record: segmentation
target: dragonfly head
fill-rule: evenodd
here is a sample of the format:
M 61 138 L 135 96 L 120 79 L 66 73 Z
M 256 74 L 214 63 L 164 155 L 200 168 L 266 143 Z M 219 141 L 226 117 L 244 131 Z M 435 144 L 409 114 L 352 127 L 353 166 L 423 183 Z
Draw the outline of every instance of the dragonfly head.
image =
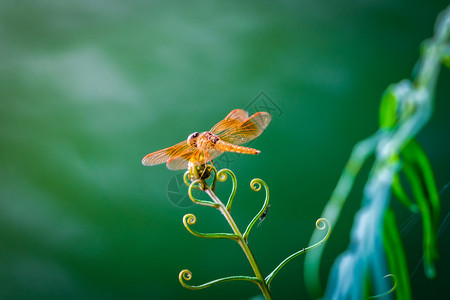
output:
M 197 132 L 195 132 L 190 135 L 189 135 L 187 139 L 187 143 L 193 147 L 197 147 L 197 138 L 199 137 L 199 133 Z

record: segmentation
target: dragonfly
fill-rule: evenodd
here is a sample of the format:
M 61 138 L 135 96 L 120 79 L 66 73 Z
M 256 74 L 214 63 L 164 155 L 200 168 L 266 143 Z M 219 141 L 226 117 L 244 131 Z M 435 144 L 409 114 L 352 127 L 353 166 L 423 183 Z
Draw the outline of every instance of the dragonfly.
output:
M 249 117 L 247 111 L 240 109 L 233 109 L 226 117 L 211 128 L 211 130 L 200 133 L 196 132 L 189 135 L 187 139 L 172 146 L 146 155 L 142 160 L 142 164 L 146 166 L 151 166 L 165 163 L 168 169 L 174 170 L 189 169 L 196 166 L 202 165 L 204 166 L 225 152 L 231 152 L 256 155 L 262 151 L 253 148 L 242 146 L 241 145 L 250 141 L 261 135 L 271 121 L 271 115 L 266 112 L 257 112 Z

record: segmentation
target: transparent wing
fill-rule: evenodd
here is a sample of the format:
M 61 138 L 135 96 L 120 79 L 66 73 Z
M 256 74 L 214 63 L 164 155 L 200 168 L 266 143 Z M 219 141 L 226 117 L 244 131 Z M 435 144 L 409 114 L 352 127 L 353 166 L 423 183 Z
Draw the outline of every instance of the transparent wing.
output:
M 147 166 L 151 166 L 163 163 L 165 163 L 171 159 L 178 157 L 190 151 L 195 149 L 189 145 L 186 141 L 182 141 L 182 142 L 170 147 L 151 153 L 145 156 L 142 160 L 142 164 Z
M 170 159 L 166 164 L 167 168 L 171 170 L 178 170 L 187 169 L 188 167 L 189 160 L 187 160 L 181 157 L 177 157 Z
M 211 161 L 219 156 L 225 152 L 221 151 L 220 151 L 216 149 L 213 149 L 209 151 L 207 157 L 208 160 Z
M 237 120 L 241 122 L 245 121 L 248 117 L 248 112 L 244 110 L 240 109 L 233 109 L 225 118 L 225 120 L 229 120 L 233 119 Z
M 190 161 L 196 164 L 203 164 L 213 160 L 215 158 L 222 154 L 224 152 L 214 149 L 211 150 L 206 153 L 200 150 L 196 149 L 177 157 L 175 157 L 167 161 L 167 168 L 172 170 L 176 170 L 187 169 Z
M 266 112 L 258 112 L 241 122 L 236 119 L 232 119 L 233 121 L 232 123 L 224 124 L 220 126 L 221 131 L 215 133 L 222 140 L 234 144 L 238 145 L 243 144 L 252 140 L 257 137 L 266 129 L 269 124 L 271 120 L 271 115 Z
M 170 159 L 167 163 L 166 165 L 168 169 L 173 170 L 179 170 L 188 169 L 188 165 L 189 161 L 181 157 L 175 157 L 177 158 Z
M 192 148 L 193 150 L 176 157 L 174 157 L 167 161 L 167 168 L 172 170 L 176 170 L 187 169 L 189 161 L 195 161 L 200 160 L 200 157 L 202 153 L 198 149 Z
M 214 126 L 213 125 L 212 129 L 209 131 L 214 134 L 217 134 L 231 127 L 233 127 L 237 126 L 245 121 L 248 117 L 248 112 L 244 110 L 240 109 L 236 109 L 232 111 L 223 119 L 223 120 L 219 122 Z

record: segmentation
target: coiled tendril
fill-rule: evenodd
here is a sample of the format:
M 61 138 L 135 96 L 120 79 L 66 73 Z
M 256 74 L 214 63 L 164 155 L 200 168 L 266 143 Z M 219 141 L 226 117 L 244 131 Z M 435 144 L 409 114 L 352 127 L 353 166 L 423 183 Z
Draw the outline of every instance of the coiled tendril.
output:
M 214 192 L 213 185 L 210 188 L 204 179 L 196 179 L 192 180 L 192 175 L 189 171 L 185 173 L 184 178 L 185 183 L 189 186 L 188 193 L 191 200 L 196 204 L 213 207 L 219 210 L 228 222 L 234 233 L 201 233 L 194 230 L 189 226 L 196 224 L 197 219 L 194 214 L 186 214 L 183 218 L 183 224 L 190 233 L 198 237 L 207 238 L 215 238 L 232 239 L 237 241 L 246 255 L 256 276 L 231 276 L 218 279 L 199 285 L 195 286 L 185 283 L 192 279 L 192 273 L 186 269 L 182 270 L 179 274 L 179 282 L 186 288 L 194 290 L 202 289 L 218 283 L 235 280 L 241 280 L 253 282 L 259 286 L 266 299 L 272 299 L 271 293 L 269 287 L 270 282 L 280 269 L 289 261 L 300 254 L 308 251 L 324 242 L 328 237 L 330 233 L 330 222 L 323 218 L 316 221 L 316 226 L 320 231 L 328 227 L 329 229 L 326 235 L 321 241 L 310 247 L 304 248 L 288 257 L 274 269 L 270 275 L 264 278 L 249 247 L 247 240 L 252 227 L 268 208 L 269 198 L 269 190 L 267 184 L 262 180 L 258 178 L 253 179 L 250 183 L 250 188 L 258 193 L 264 186 L 265 192 L 265 200 L 260 210 L 248 225 L 246 230 L 243 235 L 232 217 L 230 212 L 232 203 L 236 192 L 237 182 L 235 174 L 230 169 L 223 169 L 218 172 L 211 165 L 211 170 L 214 170 L 213 181 L 214 186 L 216 181 L 225 182 L 229 176 L 232 181 L 232 189 L 226 206 Z M 206 201 L 194 198 L 192 191 L 194 188 L 205 192 L 213 201 Z
M 259 179 L 256 178 L 252 180 L 250 184 L 251 188 L 255 191 L 259 191 L 261 188 L 261 184 L 262 183 L 258 182 L 263 180 Z
M 241 280 L 253 282 L 257 284 L 259 284 L 259 280 L 255 277 L 245 276 L 231 276 L 218 279 L 199 285 L 195 286 L 187 284 L 185 281 L 188 281 L 192 279 L 192 272 L 187 269 L 183 269 L 179 274 L 179 280 L 182 286 L 188 289 L 194 290 L 198 290 L 206 288 L 214 284 L 215 284 L 228 281 Z
M 183 223 L 186 225 L 184 226 L 193 225 L 195 224 L 197 220 L 195 215 L 193 214 L 186 214 L 183 218 Z
M 193 225 L 196 223 L 197 219 L 195 215 L 193 214 L 185 214 L 183 218 L 183 223 L 185 227 L 189 232 L 195 236 L 203 238 L 215 238 L 220 239 L 218 238 L 229 239 L 237 239 L 237 237 L 235 234 L 225 233 L 201 233 L 192 229 L 191 229 L 189 225 Z
M 260 191 L 263 185 L 266 192 L 266 195 L 264 203 L 262 207 L 252 220 L 247 227 L 246 231 L 244 233 L 244 240 L 248 240 L 248 236 L 251 230 L 254 225 L 266 210 L 268 206 L 269 200 L 269 190 L 267 184 L 262 180 L 258 178 L 254 178 L 250 183 L 250 185 L 251 189 L 257 192 Z

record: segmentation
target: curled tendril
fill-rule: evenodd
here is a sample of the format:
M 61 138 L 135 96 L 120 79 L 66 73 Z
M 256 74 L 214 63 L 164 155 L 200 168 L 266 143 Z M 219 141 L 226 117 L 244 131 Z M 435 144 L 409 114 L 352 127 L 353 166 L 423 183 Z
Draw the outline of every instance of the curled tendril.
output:
M 372 296 L 367 298 L 371 299 L 375 299 L 386 296 L 387 295 L 391 293 L 396 289 L 397 285 L 397 279 L 394 274 L 389 274 L 387 275 L 386 275 L 382 278 L 392 277 L 393 281 L 394 281 L 394 285 L 393 286 L 390 290 L 378 295 Z
M 260 183 L 262 180 L 258 178 L 256 178 L 252 180 L 250 184 L 251 188 L 255 191 L 259 191 L 261 188 L 261 183 Z
M 227 181 L 226 180 L 228 176 L 227 173 L 232 171 L 228 169 L 221 169 L 218 173 L 217 179 L 221 182 Z
M 199 285 L 195 286 L 187 284 L 185 281 L 188 281 L 192 279 L 192 272 L 187 269 L 183 269 L 179 274 L 179 281 L 183 287 L 193 290 L 197 290 L 201 289 L 206 288 L 214 284 L 230 281 L 236 280 L 240 280 L 249 281 L 259 285 L 259 281 L 256 277 L 244 276 L 231 276 L 218 279 Z
M 199 189 L 196 187 L 196 183 L 199 187 L 200 186 L 205 183 L 203 183 L 199 180 L 198 179 L 191 182 L 188 189 L 188 193 L 189 197 L 193 203 L 200 205 L 208 206 L 217 208 L 219 205 L 210 201 L 208 201 L 197 199 L 193 196 L 192 191 L 193 188 Z
M 252 220 L 247 227 L 246 231 L 244 232 L 243 237 L 245 241 L 248 239 L 248 236 L 253 226 L 266 210 L 268 206 L 269 200 L 269 190 L 267 184 L 262 180 L 258 178 L 254 178 L 250 183 L 250 186 L 252 190 L 256 191 L 260 191 L 263 185 L 266 192 L 266 195 L 264 203 L 261 209 L 255 216 Z
M 319 218 L 316 222 L 316 228 L 319 230 L 323 230 L 327 228 L 328 228 L 328 230 L 324 238 L 318 242 L 306 248 L 306 251 L 308 251 L 324 243 L 329 237 L 331 233 L 331 225 L 330 221 L 326 218 Z
M 265 279 L 266 284 L 269 285 L 272 280 L 281 268 L 289 262 L 289 261 L 298 256 L 309 251 L 325 242 L 328 238 L 331 232 L 331 225 L 328 219 L 324 218 L 320 218 L 316 221 L 315 225 L 318 230 L 323 230 L 327 228 L 328 228 L 328 230 L 325 236 L 318 242 L 306 248 L 304 248 L 292 254 L 280 263 Z
M 316 222 L 316 228 L 319 230 L 323 230 L 328 226 L 330 229 L 331 225 L 328 219 L 324 218 L 319 218 Z M 322 227 L 321 225 L 322 223 Z
M 232 190 L 229 197 L 228 201 L 226 205 L 226 209 L 229 211 L 231 210 L 231 206 L 236 192 L 237 184 L 236 176 L 235 175 L 231 170 L 227 169 L 221 169 L 217 174 L 217 180 L 221 182 L 227 181 L 228 175 L 230 175 L 232 182 Z
M 187 269 L 183 269 L 179 274 L 179 281 L 183 287 L 188 288 L 186 289 L 191 289 L 195 290 L 196 289 L 201 289 L 187 284 L 186 285 L 185 281 L 188 281 L 192 279 L 192 273 L 191 271 Z
M 188 281 L 192 279 L 192 273 L 191 271 L 187 269 L 183 269 L 179 274 L 180 283 L 182 280 L 186 280 Z
M 190 225 L 194 225 L 195 224 L 197 220 L 195 215 L 193 214 L 185 214 L 183 218 L 183 223 L 185 227 L 189 232 L 195 236 L 203 238 L 230 239 L 237 240 L 238 238 L 235 234 L 225 233 L 201 233 L 194 230 L 190 228 Z
M 185 225 L 185 226 L 189 225 L 193 225 L 195 224 L 197 220 L 195 215 L 193 214 L 186 214 L 183 218 L 183 222 Z

